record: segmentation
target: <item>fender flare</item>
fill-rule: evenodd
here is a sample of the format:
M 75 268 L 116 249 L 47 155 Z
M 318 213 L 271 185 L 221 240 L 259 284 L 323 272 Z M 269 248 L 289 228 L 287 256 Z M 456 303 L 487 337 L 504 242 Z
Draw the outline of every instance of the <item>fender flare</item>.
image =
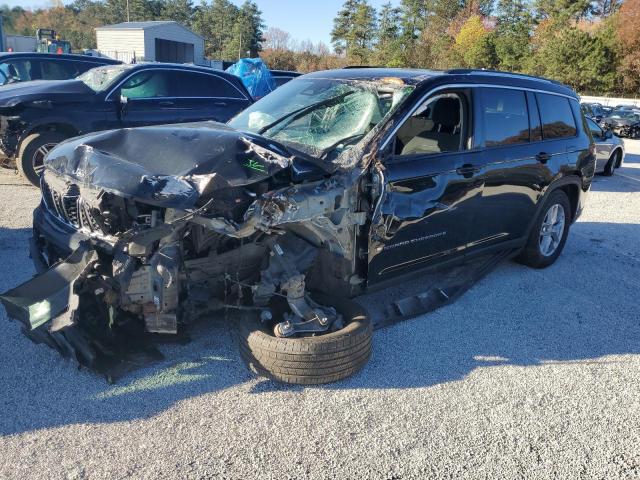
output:
M 48 118 L 43 121 L 35 122 L 21 133 L 16 145 L 15 154 L 17 156 L 25 139 L 34 133 L 40 132 L 41 131 L 56 130 L 60 131 L 59 126 L 63 126 L 63 133 L 73 132 L 70 137 L 81 135 L 82 131 L 75 125 L 62 117 L 58 118 L 53 118 Z
M 574 187 L 584 192 L 582 177 L 577 173 L 572 173 L 572 174 L 564 176 L 553 181 L 547 187 L 542 195 L 539 199 L 535 215 L 533 215 L 527 228 L 525 239 L 528 238 L 535 223 L 541 213 L 543 205 L 544 205 L 548 197 L 555 191 L 567 186 Z M 572 206 L 572 224 L 575 219 L 578 206 L 578 198 L 574 203 L 573 199 L 569 198 Z

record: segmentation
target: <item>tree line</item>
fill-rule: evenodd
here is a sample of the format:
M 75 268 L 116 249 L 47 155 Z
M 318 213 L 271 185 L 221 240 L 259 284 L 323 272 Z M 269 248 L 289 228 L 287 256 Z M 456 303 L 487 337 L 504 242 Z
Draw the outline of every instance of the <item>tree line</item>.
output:
M 400 0 L 398 4 L 387 3 L 377 9 L 367 0 L 346 0 L 335 16 L 331 33 L 332 49 L 321 42 L 296 41 L 286 32 L 275 27 L 267 29 L 255 1 L 249 0 L 238 6 L 228 0 L 202 0 L 197 6 L 190 0 L 128 0 L 113 0 L 76 0 L 68 5 L 58 3 L 49 8 L 28 11 L 18 7 L 1 7 L 6 32 L 33 36 L 36 27 L 54 28 L 77 49 L 96 48 L 95 27 L 124 21 L 177 20 L 205 38 L 205 53 L 209 58 L 235 60 L 240 56 L 261 56 L 271 68 L 307 71 L 340 67 L 349 64 L 445 69 L 459 67 L 497 69 L 544 76 L 564 82 L 583 94 L 638 95 L 640 91 L 640 0 Z
M 350 63 L 440 69 L 459 67 L 497 69 L 539 75 L 562 81 L 582 93 L 617 94 L 637 95 L 640 91 L 640 0 L 401 0 L 400 5 L 384 4 L 378 11 L 366 0 L 346 0 L 335 18 L 331 36 L 335 51 L 344 54 Z
M 209 57 L 215 59 L 237 60 L 239 56 L 257 56 L 260 51 L 265 26 L 256 3 L 249 0 L 238 6 L 227 0 L 214 0 L 209 3 L 203 1 L 197 6 L 190 0 L 127 0 L 76 0 L 66 5 L 59 0 L 51 7 L 31 11 L 18 7 L 0 6 L 6 33 L 33 36 L 37 28 L 53 28 L 65 39 L 70 41 L 75 51 L 96 48 L 95 27 L 129 21 L 174 20 L 188 27 L 205 38 L 205 54 Z

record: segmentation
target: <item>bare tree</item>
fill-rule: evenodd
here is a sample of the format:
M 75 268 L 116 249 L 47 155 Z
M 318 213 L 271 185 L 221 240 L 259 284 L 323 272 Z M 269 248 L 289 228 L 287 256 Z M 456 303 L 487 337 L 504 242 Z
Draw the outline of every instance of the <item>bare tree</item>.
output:
M 271 27 L 265 32 L 264 37 L 263 48 L 267 49 L 276 50 L 286 50 L 290 49 L 291 35 L 287 32 L 281 29 L 275 27 Z

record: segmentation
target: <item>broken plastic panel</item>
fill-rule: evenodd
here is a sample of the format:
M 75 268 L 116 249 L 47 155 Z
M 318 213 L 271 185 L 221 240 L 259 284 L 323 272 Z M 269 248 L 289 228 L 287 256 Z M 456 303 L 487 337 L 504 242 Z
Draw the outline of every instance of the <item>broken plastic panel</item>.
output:
M 88 265 L 96 259 L 96 253 L 88 243 L 84 243 L 67 258 L 67 259 L 41 274 L 0 296 L 0 300 L 5 307 L 9 316 L 19 320 L 29 329 L 34 329 L 59 316 L 69 307 L 70 297 L 73 293 L 72 287 L 76 279 L 82 275 Z

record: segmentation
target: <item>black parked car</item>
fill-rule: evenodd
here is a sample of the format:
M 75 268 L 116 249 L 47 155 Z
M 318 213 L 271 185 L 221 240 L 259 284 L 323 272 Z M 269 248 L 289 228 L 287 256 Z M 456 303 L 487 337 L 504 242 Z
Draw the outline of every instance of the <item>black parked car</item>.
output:
M 635 138 L 640 138 L 640 111 L 628 109 L 617 109 L 612 111 L 609 115 L 603 118 L 599 123 L 600 126 L 606 130 L 612 130 L 618 137 Z
M 21 52 L 19 53 L 0 53 L 0 85 L 36 80 L 64 80 L 74 78 L 90 69 L 100 66 L 121 64 L 122 62 L 108 58 L 80 55 Z
M 301 76 L 301 73 L 292 71 L 280 70 L 270 70 L 270 71 L 278 88 L 293 79 Z
M 0 89 L 0 148 L 7 158 L 15 160 L 18 170 L 36 186 L 43 166 L 43 158 L 51 148 L 65 139 L 90 132 L 116 128 L 207 120 L 226 121 L 253 102 L 239 78 L 223 72 L 201 67 L 181 65 L 148 63 L 135 65 L 119 65 L 100 67 L 88 71 L 74 80 L 58 81 L 35 81 L 6 86 Z
M 563 250 L 571 224 L 580 216 L 595 170 L 594 145 L 574 91 L 553 81 L 506 73 L 466 70 L 443 72 L 391 69 L 349 69 L 313 73 L 293 80 L 248 108 L 225 125 L 212 122 L 151 127 L 97 133 L 66 141 L 48 153 L 42 183 L 43 201 L 34 214 L 32 257 L 41 275 L 1 297 L 11 316 L 23 320 L 31 337 L 76 354 L 81 362 L 98 368 L 132 336 L 154 331 L 173 335 L 200 316 L 235 312 L 241 356 L 258 372 L 283 382 L 320 384 L 352 375 L 365 364 L 371 352 L 372 328 L 366 312 L 347 298 L 400 281 L 421 270 L 462 263 L 492 252 L 516 253 L 520 262 L 538 269 L 552 265 Z

